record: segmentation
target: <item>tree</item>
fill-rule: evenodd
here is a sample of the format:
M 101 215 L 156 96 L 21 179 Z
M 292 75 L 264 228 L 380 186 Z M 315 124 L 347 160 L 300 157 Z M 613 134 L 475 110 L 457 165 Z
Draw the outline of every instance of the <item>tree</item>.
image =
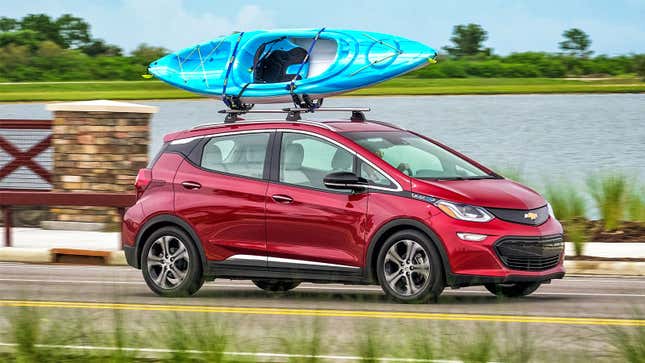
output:
M 563 32 L 563 36 L 565 40 L 559 43 L 560 49 L 564 52 L 576 57 L 585 58 L 592 54 L 593 52 L 589 50 L 591 44 L 591 40 L 587 34 L 583 31 L 577 28 L 573 28 L 567 30 Z
M 3 32 L 8 32 L 16 30 L 19 24 L 17 20 L 11 18 L 5 17 L 0 17 L 0 31 Z
M 48 40 L 52 41 L 62 47 L 65 47 L 65 43 L 59 32 L 59 27 L 47 14 L 29 14 L 22 18 L 20 25 L 20 30 L 30 30 L 36 33 L 40 41 Z
M 142 43 L 134 50 L 131 53 L 132 56 L 137 59 L 137 62 L 145 66 L 146 66 L 153 61 L 165 55 L 170 51 L 162 47 L 158 47 L 150 46 L 145 43 Z
M 472 56 L 482 54 L 490 55 L 491 51 L 490 48 L 483 48 L 483 42 L 488 39 L 488 34 L 479 24 L 472 24 L 465 25 L 458 25 L 453 28 L 453 35 L 450 40 L 455 45 L 451 47 L 447 46 L 443 48 L 452 56 L 457 58 L 465 56 Z
M 84 53 L 88 55 L 93 57 L 100 56 L 122 56 L 122 49 L 115 45 L 105 43 L 105 41 L 101 39 L 93 39 L 92 41 L 85 45 L 80 48 Z
M 637 74 L 641 77 L 644 82 L 645 80 L 645 54 L 641 54 L 639 55 L 635 55 L 634 58 L 635 70 Z
M 55 23 L 56 27 L 57 27 L 59 36 L 64 44 L 62 44 L 62 48 L 78 48 L 88 44 L 91 40 L 89 24 L 82 19 L 71 15 L 72 14 L 64 14 L 57 19 Z

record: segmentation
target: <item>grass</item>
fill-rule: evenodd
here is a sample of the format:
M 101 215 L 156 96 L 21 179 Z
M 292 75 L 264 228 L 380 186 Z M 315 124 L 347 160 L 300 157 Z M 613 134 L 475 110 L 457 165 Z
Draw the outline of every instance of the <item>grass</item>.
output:
M 592 175 L 587 179 L 587 183 L 590 193 L 596 204 L 600 212 L 601 217 L 603 221 L 605 231 L 617 231 L 620 221 L 624 220 L 626 203 L 628 194 L 628 179 L 625 175 L 618 173 L 598 175 Z
M 0 361 L 15 362 L 172 362 L 251 362 L 264 360 L 251 355 L 231 355 L 231 351 L 255 352 L 261 345 L 261 351 L 287 354 L 279 361 L 298 363 L 327 362 L 331 359 L 321 359 L 320 355 L 356 355 L 364 362 L 380 362 L 384 357 L 390 361 L 398 359 L 414 359 L 421 361 L 457 359 L 466 362 L 531 362 L 545 353 L 536 351 L 542 344 L 529 324 L 477 325 L 471 328 L 455 323 L 407 323 L 392 321 L 385 323 L 370 321 L 358 322 L 350 333 L 354 338 L 344 342 L 335 337 L 336 321 L 324 326 L 319 318 L 287 330 L 274 326 L 263 335 L 252 337 L 236 319 L 235 327 L 230 327 L 210 315 L 160 314 L 153 319 L 145 317 L 150 326 L 131 321 L 128 326 L 121 313 L 115 312 L 112 321 L 99 320 L 94 316 L 53 313 L 49 316 L 34 308 L 13 309 L 8 324 L 9 334 L 0 332 L 3 342 L 10 338 L 16 345 L 10 350 L 0 351 Z M 607 352 L 606 361 L 645 362 L 645 327 L 612 327 L 591 338 L 603 342 L 612 349 Z M 572 355 L 586 354 L 586 347 L 576 352 L 564 347 L 563 350 L 548 350 L 550 361 L 569 361 Z M 98 350 L 71 348 L 62 345 L 90 345 L 114 349 Z M 155 352 L 140 352 L 132 347 L 149 347 L 164 350 Z M 137 329 L 135 335 L 125 327 Z M 568 336 L 571 341 L 583 337 Z M 343 342 L 349 351 L 339 347 Z M 598 344 L 594 340 L 584 344 Z M 575 361 L 584 361 L 579 355 Z
M 424 79 L 409 77 L 400 77 L 371 87 L 355 91 L 348 94 L 354 96 L 423 95 L 507 94 L 556 93 L 640 93 L 645 92 L 645 83 L 635 78 L 613 78 L 591 81 L 544 78 L 486 78 Z M 202 96 L 175 88 L 156 80 L 140 81 L 101 81 L 10 83 L 0 84 L 0 102 L 64 101 L 98 99 L 120 99 L 125 100 L 148 99 L 182 99 L 201 98 Z

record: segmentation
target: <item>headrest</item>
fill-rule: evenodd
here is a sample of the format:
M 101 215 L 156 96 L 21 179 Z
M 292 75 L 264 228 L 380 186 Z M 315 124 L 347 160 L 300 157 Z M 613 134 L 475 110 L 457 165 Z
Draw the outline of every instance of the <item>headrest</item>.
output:
M 262 163 L 264 160 L 266 153 L 266 147 L 265 147 L 261 145 L 249 145 L 246 149 L 246 161 L 250 163 Z
M 302 145 L 294 143 L 295 144 L 290 144 L 286 146 L 284 153 L 284 158 L 283 163 L 285 170 L 295 170 L 301 168 L 304 157 L 304 150 Z
M 202 165 L 203 163 L 205 166 L 215 164 L 220 164 L 223 162 L 222 157 L 221 149 L 216 145 L 212 143 L 207 143 L 204 148 Z
M 352 154 L 343 149 L 338 149 L 335 153 L 332 159 L 331 165 L 333 170 L 338 171 L 347 171 L 351 170 L 353 158 Z

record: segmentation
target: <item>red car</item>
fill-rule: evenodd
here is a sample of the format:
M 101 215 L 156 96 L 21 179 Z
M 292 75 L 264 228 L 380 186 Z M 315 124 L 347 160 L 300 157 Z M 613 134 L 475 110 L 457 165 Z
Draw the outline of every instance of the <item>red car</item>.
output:
M 446 286 L 454 288 L 481 284 L 494 294 L 513 297 L 531 294 L 543 283 L 563 277 L 564 233 L 545 199 L 531 189 L 499 175 L 479 163 L 432 139 L 384 122 L 357 120 L 351 121 L 254 121 L 208 125 L 166 135 L 163 148 L 146 169 L 140 170 L 136 183 L 138 202 L 125 213 L 122 236 L 128 264 L 142 270 L 145 281 L 154 292 L 163 296 L 186 296 L 196 293 L 205 281 L 216 278 L 252 280 L 258 287 L 270 291 L 287 291 L 305 282 L 360 284 L 380 284 L 386 294 L 401 302 L 435 300 Z

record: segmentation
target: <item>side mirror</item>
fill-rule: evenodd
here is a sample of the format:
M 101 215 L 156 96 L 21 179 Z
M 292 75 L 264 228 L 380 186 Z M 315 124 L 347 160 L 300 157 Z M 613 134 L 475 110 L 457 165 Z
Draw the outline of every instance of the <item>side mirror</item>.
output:
M 368 186 L 367 180 L 364 179 L 351 172 L 336 172 L 328 174 L 324 177 L 323 182 L 326 187 L 332 189 L 347 190 L 358 191 L 363 190 Z

